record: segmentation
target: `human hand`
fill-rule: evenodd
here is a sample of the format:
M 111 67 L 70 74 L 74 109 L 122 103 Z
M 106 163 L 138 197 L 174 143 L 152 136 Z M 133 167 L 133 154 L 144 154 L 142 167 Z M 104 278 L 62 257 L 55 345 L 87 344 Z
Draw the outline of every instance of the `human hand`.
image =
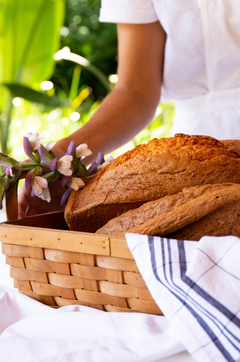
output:
M 18 218 L 39 214 L 56 211 L 64 209 L 64 206 L 61 206 L 60 202 L 63 195 L 66 189 L 62 187 L 61 180 L 57 180 L 52 186 L 50 186 L 51 199 L 50 203 L 37 197 L 31 197 L 31 191 L 32 189 L 30 185 L 27 190 L 25 186 L 25 180 L 19 189 L 18 198 Z

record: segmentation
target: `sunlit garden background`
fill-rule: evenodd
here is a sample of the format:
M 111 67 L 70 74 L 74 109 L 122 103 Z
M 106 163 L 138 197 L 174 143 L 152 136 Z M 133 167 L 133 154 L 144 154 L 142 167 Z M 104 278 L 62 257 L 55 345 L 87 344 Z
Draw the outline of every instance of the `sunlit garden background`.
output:
M 56 141 L 82 127 L 97 109 L 106 95 L 113 89 L 117 81 L 117 43 L 116 26 L 112 24 L 98 23 L 100 0 L 10 0 L 2 3 L 0 9 L 0 104 L 1 148 L 2 152 L 20 160 L 25 159 L 22 143 L 23 136 L 28 132 L 38 132 L 45 142 Z M 159 104 L 154 120 L 130 142 L 112 154 L 116 156 L 140 143 L 146 142 L 155 137 L 168 137 L 174 114 L 173 104 Z

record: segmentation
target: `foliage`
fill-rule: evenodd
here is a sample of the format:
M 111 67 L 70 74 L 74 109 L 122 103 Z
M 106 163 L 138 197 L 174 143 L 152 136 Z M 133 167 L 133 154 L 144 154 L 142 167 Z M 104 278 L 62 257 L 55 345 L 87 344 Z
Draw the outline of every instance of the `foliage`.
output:
M 61 42 L 61 47 L 68 46 L 72 52 L 80 55 L 86 58 L 106 75 L 107 77 L 111 74 L 115 74 L 117 67 L 117 39 L 116 24 L 102 23 L 98 22 L 101 0 L 67 0 L 66 5 L 66 13 L 64 25 L 60 31 L 62 37 Z M 66 90 L 71 82 L 74 66 L 67 61 L 63 61 L 57 65 L 52 79 L 57 88 L 58 94 L 58 88 L 63 89 L 63 83 Z M 101 83 L 92 75 L 87 70 L 83 69 L 81 77 L 81 86 L 86 84 L 93 89 L 92 96 L 94 100 L 104 97 L 107 92 Z
M 40 82 L 51 76 L 54 66 L 53 55 L 59 47 L 59 28 L 62 24 L 64 18 L 65 4 L 65 0 L 17 0 L 9 0 L 1 3 L 0 12 L 0 114 L 1 136 L 1 147 L 3 152 L 6 152 L 8 135 L 8 131 L 11 119 L 12 103 L 12 98 L 9 92 L 3 85 L 3 83 L 21 82 L 35 88 L 39 87 Z

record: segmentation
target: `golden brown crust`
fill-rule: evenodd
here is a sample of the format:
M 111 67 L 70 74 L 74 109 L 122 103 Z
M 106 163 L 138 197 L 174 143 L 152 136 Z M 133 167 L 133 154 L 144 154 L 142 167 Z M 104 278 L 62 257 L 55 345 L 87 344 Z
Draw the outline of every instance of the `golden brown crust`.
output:
M 183 189 L 180 193 L 173 195 L 164 197 L 158 200 L 146 203 L 136 210 L 130 211 L 116 218 L 111 220 L 103 227 L 96 232 L 100 234 L 108 234 L 122 236 L 127 232 L 170 237 L 178 239 L 194 240 L 198 240 L 205 235 L 213 235 L 218 236 L 231 235 L 240 236 L 240 184 L 225 184 L 205 185 L 188 188 Z
M 148 144 L 140 145 L 117 158 L 109 165 L 100 171 L 88 185 L 78 192 L 73 191 L 65 211 L 65 217 L 70 229 L 75 230 L 94 232 L 112 218 L 149 201 L 158 199 L 166 195 L 178 193 L 183 188 L 207 183 L 211 184 L 229 182 L 240 183 L 240 150 L 208 136 L 191 136 L 178 134 L 174 137 L 151 140 Z

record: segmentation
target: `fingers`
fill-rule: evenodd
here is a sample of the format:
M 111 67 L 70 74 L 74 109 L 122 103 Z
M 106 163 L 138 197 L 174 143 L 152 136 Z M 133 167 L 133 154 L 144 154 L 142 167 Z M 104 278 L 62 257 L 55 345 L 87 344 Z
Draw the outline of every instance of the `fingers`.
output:
M 30 186 L 26 191 L 25 185 L 25 181 L 24 181 L 19 190 L 18 197 L 18 218 L 21 218 L 26 216 L 26 213 L 31 200 L 31 190 Z

